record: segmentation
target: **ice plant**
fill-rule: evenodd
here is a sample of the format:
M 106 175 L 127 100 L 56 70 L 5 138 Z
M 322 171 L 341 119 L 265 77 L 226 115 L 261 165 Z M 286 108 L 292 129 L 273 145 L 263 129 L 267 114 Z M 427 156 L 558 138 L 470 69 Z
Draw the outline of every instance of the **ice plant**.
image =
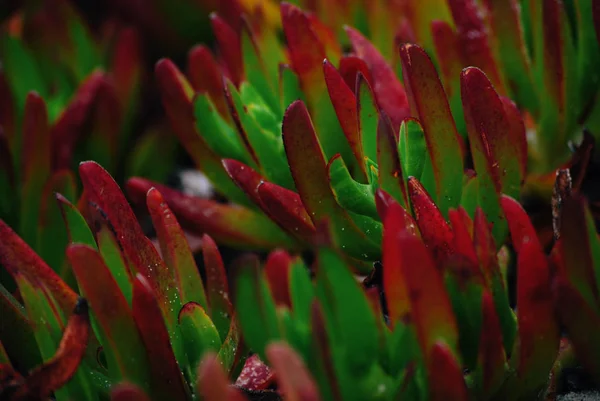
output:
M 463 137 L 458 129 L 444 89 L 434 65 L 423 49 L 417 45 L 405 44 L 399 50 L 403 80 L 403 85 L 380 53 L 357 30 L 347 29 L 355 54 L 344 55 L 331 32 L 317 19 L 288 4 L 282 4 L 281 13 L 291 66 L 275 64 L 286 59 L 284 50 L 268 30 L 254 35 L 246 25 L 239 38 L 225 21 L 215 16 L 213 22 L 220 47 L 220 65 L 205 47 L 194 48 L 189 54 L 188 79 L 168 60 L 161 60 L 155 69 L 165 108 L 174 129 L 188 152 L 219 190 L 248 213 L 266 215 L 301 246 L 308 247 L 314 236 L 316 222 L 326 216 L 330 218 L 335 241 L 353 260 L 374 261 L 381 258 L 382 223 L 376 211 L 374 194 L 379 187 L 391 194 L 397 202 L 416 213 L 408 193 L 408 178 L 413 177 L 421 181 L 446 217 L 449 209 L 462 205 L 472 218 L 479 204 L 494 227 L 493 231 L 496 242 L 501 245 L 507 232 L 505 220 L 499 205 L 500 193 L 518 198 L 527 172 L 527 147 L 524 124 L 515 103 L 498 94 L 485 73 L 472 66 L 460 72 L 460 94 L 466 127 Z M 207 230 L 212 236 L 216 227 L 201 221 L 189 221 L 199 231 Z M 186 219 L 166 196 L 175 213 Z M 279 82 L 269 80 L 278 70 Z M 147 181 L 144 190 L 155 184 Z M 244 229 L 241 225 L 225 229 Z
M 584 200 L 578 193 L 564 200 L 561 237 L 550 257 L 545 253 L 526 213 L 513 198 L 503 195 L 500 203 L 507 217 L 512 244 L 516 250 L 517 300 L 515 312 L 510 308 L 504 272 L 507 261 L 505 248 L 499 254 L 485 214 L 478 208 L 472 220 L 462 207 L 449 209 L 450 223 L 446 222 L 430 199 L 423 197 L 417 202 L 431 217 L 426 221 L 415 219 L 387 193 L 378 191 L 378 208 L 384 222 L 383 259 L 379 278 L 367 280 L 365 289 L 352 276 L 349 267 L 327 241 L 321 242 L 316 263 L 310 268 L 316 278 L 311 278 L 302 260 L 283 251 L 272 255 L 263 270 L 252 257 L 240 268 L 236 285 L 236 306 L 243 335 L 250 347 L 264 357 L 273 341 L 286 341 L 299 353 L 309 368 L 324 400 L 397 400 L 540 399 L 551 393 L 550 373 L 559 350 L 560 332 L 555 309 L 568 329 L 566 341 L 572 341 L 578 356 L 599 384 L 598 365 L 600 354 L 594 340 L 600 332 L 597 290 L 600 271 L 597 255 L 599 238 Z M 326 230 L 318 232 L 327 238 Z
M 111 176 L 95 162 L 85 162 L 79 168 L 86 196 L 80 206 L 87 211 L 83 214 L 61 194 L 55 196 L 65 221 L 70 242 L 66 255 L 76 283 L 74 287 L 69 287 L 4 221 L 0 221 L 0 260 L 17 284 L 18 291 L 13 294 L 0 285 L 0 311 L 3 323 L 0 328 L 1 360 L 0 388 L 2 399 L 21 400 L 28 394 L 46 397 L 53 391 L 58 400 L 105 400 L 114 385 L 124 382 L 131 383 L 156 399 L 191 400 L 200 359 L 208 351 L 218 353 L 219 362 L 233 380 L 238 377 L 246 359 L 246 348 L 241 340 L 228 294 L 227 279 L 217 247 L 210 237 L 204 236 L 202 245 L 206 278 L 204 284 L 181 227 L 155 188 L 147 192 L 146 202 L 156 229 L 162 257 L 152 243 L 143 233 L 124 196 Z M 86 332 L 88 326 L 80 321 L 84 316 L 81 302 L 75 314 L 78 323 L 68 324 L 67 318 L 77 303 L 78 296 L 83 296 L 90 306 L 89 341 Z M 42 363 L 41 367 L 23 380 L 14 377 L 12 367 L 23 373 Z M 266 383 L 272 375 L 260 364 L 265 372 L 263 379 Z M 66 326 L 65 340 L 58 345 Z M 253 378 L 249 385 L 257 384 Z

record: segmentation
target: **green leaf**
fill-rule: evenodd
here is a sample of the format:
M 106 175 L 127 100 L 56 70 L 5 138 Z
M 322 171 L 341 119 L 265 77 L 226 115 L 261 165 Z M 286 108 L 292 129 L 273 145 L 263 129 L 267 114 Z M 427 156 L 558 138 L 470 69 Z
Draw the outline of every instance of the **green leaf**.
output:
M 379 120 L 379 111 L 374 96 L 373 92 L 367 80 L 359 73 L 357 81 L 357 101 L 359 128 L 359 133 L 362 145 L 364 156 L 372 160 L 377 160 L 377 131 Z
M 359 214 L 368 216 L 374 219 L 379 218 L 376 208 L 374 195 L 370 184 L 361 184 L 353 179 L 344 162 L 339 154 L 331 159 L 328 165 L 328 174 L 331 187 L 339 205 L 348 210 Z
M 272 341 L 280 338 L 280 330 L 277 318 L 275 304 L 266 281 L 259 269 L 257 256 L 249 255 L 240 261 L 240 268 L 236 280 L 236 293 L 235 302 L 241 330 L 250 348 L 258 354 L 262 360 L 267 360 L 265 352 L 267 344 Z
M 97 250 L 98 249 L 95 238 L 86 221 L 77 208 L 65 197 L 57 192 L 56 197 L 68 234 L 70 244 L 78 243 L 87 245 Z
M 203 307 L 197 303 L 193 302 L 189 302 L 184 305 L 179 314 L 179 328 L 180 328 L 191 371 L 196 372 L 201 360 L 206 353 L 211 351 L 218 352 L 221 347 L 221 340 L 218 332 L 215 326 Z

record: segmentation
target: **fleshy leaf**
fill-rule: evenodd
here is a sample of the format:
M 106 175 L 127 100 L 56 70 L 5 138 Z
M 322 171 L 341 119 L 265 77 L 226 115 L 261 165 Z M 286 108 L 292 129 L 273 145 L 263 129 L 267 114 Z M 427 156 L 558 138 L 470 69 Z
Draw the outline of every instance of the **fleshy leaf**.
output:
M 132 178 L 127 183 L 127 190 L 134 203 L 144 202 L 147 191 L 152 187 L 158 189 L 163 196 L 169 207 L 178 219 L 179 223 L 183 229 L 199 235 L 207 233 L 218 242 L 239 247 L 243 249 L 269 249 L 279 246 L 284 246 L 292 249 L 297 246 L 292 239 L 288 236 L 274 223 L 265 216 L 253 210 L 235 205 L 221 204 L 214 201 L 184 194 L 160 184 L 140 178 Z
M 93 248 L 97 249 L 96 241 L 86 221 L 77 208 L 67 199 L 62 194 L 56 194 L 56 199 L 58 203 L 68 232 L 70 243 L 79 243 L 87 245 Z
M 493 234 L 497 244 L 503 243 L 506 233 L 506 222 L 500 206 L 499 194 L 504 189 L 501 180 L 505 167 L 501 167 L 499 163 L 500 154 L 496 155 L 495 149 L 491 149 L 503 138 L 508 138 L 506 132 L 512 127 L 506 123 L 503 105 L 499 103 L 494 106 L 493 99 L 498 99 L 488 79 L 482 71 L 473 67 L 463 70 L 461 77 L 461 91 L 469 140 L 474 164 L 477 175 L 479 205 L 485 213 L 487 218 L 493 226 Z M 513 185 L 519 187 L 521 180 L 517 175 L 517 179 L 511 177 L 506 191 L 514 192 Z M 511 174 L 520 174 L 518 157 L 517 159 L 514 151 L 515 160 L 510 167 L 516 169 L 515 173 L 506 171 Z M 505 147 L 506 151 L 501 152 L 502 156 L 510 157 L 510 146 L 515 144 L 508 143 Z M 493 110 L 494 116 L 500 115 L 500 122 L 494 118 L 495 124 L 488 120 L 492 117 L 487 113 Z M 497 127 L 499 123 L 503 123 L 503 127 Z
M 281 343 L 272 343 L 267 348 L 266 352 L 270 362 L 276 372 L 278 380 L 277 380 L 283 394 L 285 394 L 287 400 L 292 401 L 317 401 L 321 400 L 318 389 L 311 376 L 308 369 L 305 365 L 302 360 L 287 344 Z
M 364 233 L 350 220 L 350 216 L 338 205 L 329 185 L 324 158 L 307 110 L 302 101 L 296 101 L 287 109 L 283 122 L 283 139 L 290 166 L 298 191 L 307 210 L 314 222 L 326 218 L 331 219 L 332 227 L 340 246 L 346 250 L 352 256 L 364 259 L 374 259 L 378 257 L 380 251 L 375 242 L 366 237 Z M 343 235 L 339 236 L 339 231 L 345 231 Z
M 291 308 L 291 303 L 289 291 L 290 286 L 289 284 L 290 268 L 291 270 L 292 259 L 288 253 L 285 250 L 277 249 L 270 253 L 265 264 L 265 273 L 274 299 L 277 305 L 284 305 Z
M 143 275 L 138 273 L 133 284 L 132 314 L 134 322 L 138 329 L 145 349 L 149 365 L 147 365 L 152 376 L 151 388 L 152 394 L 160 397 L 184 400 L 192 398 L 188 387 L 185 382 L 170 342 L 180 340 L 172 337 L 165 325 L 160 306 L 151 286 Z
M 425 52 L 416 45 L 404 45 L 400 50 L 400 55 L 402 62 L 402 71 L 406 85 L 412 115 L 419 118 L 424 130 L 428 151 L 435 179 L 435 200 L 443 215 L 447 216 L 448 209 L 457 207 L 461 198 L 463 167 L 460 139 L 453 120 L 444 91 L 433 64 Z
M 124 382 L 118 384 L 111 389 L 110 397 L 110 401 L 151 401 L 150 397 L 139 387 L 135 385 Z
M 85 245 L 76 244 L 70 246 L 67 250 L 67 256 L 72 267 L 82 292 L 90 304 L 92 314 L 99 324 L 101 341 L 104 345 L 104 351 L 113 374 L 115 379 L 126 379 L 138 385 L 144 389 L 148 389 L 151 383 L 148 369 L 149 363 L 145 347 L 137 327 L 134 322 L 133 314 L 110 272 L 99 254 L 92 248 Z
M 219 361 L 214 353 L 205 356 L 198 370 L 197 381 L 197 393 L 201 395 L 205 401 L 249 401 L 242 395 L 241 391 L 230 385 L 226 374 L 224 373 Z
M 364 157 L 373 161 L 377 160 L 377 130 L 380 118 L 378 107 L 373 94 L 373 91 L 366 79 L 359 72 L 356 83 L 358 126 L 359 132 L 359 136 L 362 146 L 362 150 Z
M 206 276 L 206 291 L 208 294 L 208 301 L 211 318 L 218 330 L 221 340 L 223 342 L 230 329 L 230 323 L 233 312 L 233 308 L 229 296 L 229 288 L 226 271 L 220 254 L 216 244 L 209 235 L 202 236 L 202 250 L 204 265 Z
M 90 326 L 87 301 L 80 299 L 77 303 L 67 325 L 64 333 L 54 357 L 30 373 L 26 378 L 23 384 L 12 393 L 11 399 L 46 399 L 54 391 L 66 384 L 75 374 L 84 355 L 90 332 Z M 95 399 L 88 388 L 88 394 L 79 394 L 87 399 Z
M 204 45 L 197 45 L 190 50 L 188 54 L 188 74 L 190 83 L 196 92 L 208 94 L 212 102 L 215 106 L 222 118 L 228 118 L 229 114 L 223 91 L 223 81 L 221 72 L 218 65 L 209 49 Z
M 169 208 L 160 192 L 153 187 L 147 194 L 147 204 L 157 235 L 160 244 L 162 257 L 168 267 L 170 272 L 173 276 L 179 292 L 179 301 L 182 305 L 192 301 L 197 302 L 205 308 L 207 307 L 207 303 L 202 280 L 186 237 L 177 220 Z M 175 302 L 172 298 L 170 302 Z
M 408 181 L 409 194 L 413 208 L 413 212 L 422 237 L 425 244 L 429 247 L 431 252 L 439 266 L 443 266 L 444 261 L 455 251 L 452 247 L 454 240 L 454 235 L 452 229 L 447 222 L 437 206 L 423 187 L 414 177 L 410 177 Z
M 493 297 L 489 292 L 484 292 L 482 299 L 482 311 L 483 319 L 481 337 L 479 344 L 479 358 L 480 372 L 483 394 L 485 396 L 492 396 L 502 384 L 505 379 L 506 361 L 506 356 L 503 345 L 502 333 L 499 319 L 495 309 Z
M 432 401 L 443 401 L 448 400 L 465 401 L 469 400 L 469 396 L 466 384 L 463 378 L 462 369 L 451 347 L 443 341 L 437 341 L 432 347 L 429 357 L 429 362 L 428 366 L 429 374 L 429 383 Z
M 234 29 L 222 18 L 216 14 L 211 14 L 211 22 L 212 28 L 219 46 L 220 55 L 224 68 L 230 78 L 236 86 L 240 85 L 242 81 L 244 73 L 244 64 L 243 64 L 240 38 Z
M 372 78 L 370 82 L 372 86 L 378 103 L 381 108 L 390 118 L 394 131 L 398 130 L 402 120 L 410 114 L 408 99 L 405 90 L 392 69 L 376 48 L 363 36 L 357 31 L 346 26 L 345 30 L 357 55 L 363 59 L 369 67 Z
M 209 351 L 218 352 L 221 346 L 221 342 L 218 331 L 203 307 L 195 302 L 190 302 L 185 304 L 179 313 L 179 325 L 185 345 L 187 355 L 192 371 L 196 371 L 203 356 Z
M 407 208 L 409 203 L 405 178 L 405 172 L 403 171 L 398 151 L 398 144 L 390 123 L 386 117 L 382 115 L 379 120 L 377 130 L 377 161 L 379 176 L 378 184 L 381 189 L 385 191 L 395 199 L 402 207 Z

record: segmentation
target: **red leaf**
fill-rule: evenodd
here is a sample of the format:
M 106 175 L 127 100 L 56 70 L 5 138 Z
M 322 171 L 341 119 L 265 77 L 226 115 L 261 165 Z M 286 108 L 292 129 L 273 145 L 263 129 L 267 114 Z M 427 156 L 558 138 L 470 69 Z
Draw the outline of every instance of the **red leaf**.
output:
M 91 74 L 78 88 L 75 94 L 67 107 L 58 118 L 51 130 L 52 150 L 51 152 L 53 157 L 52 166 L 54 170 L 67 169 L 71 166 L 73 152 L 76 144 L 82 132 L 83 125 L 88 116 L 101 83 L 107 79 L 103 72 L 97 71 Z
M 329 26 L 325 24 L 313 13 L 308 13 L 307 16 L 308 20 L 313 31 L 322 44 L 328 58 L 332 59 L 335 63 L 342 56 L 342 50 L 339 41 L 334 31 Z
M 280 7 L 283 29 L 287 42 L 292 66 L 299 77 L 303 88 L 311 100 L 323 89 L 322 85 L 323 79 L 321 70 L 323 61 L 326 57 L 325 50 L 322 43 L 319 39 L 314 30 L 307 15 L 299 8 L 284 1 Z
M 355 95 L 357 77 L 360 72 L 372 88 L 373 86 L 373 80 L 368 64 L 361 58 L 350 55 L 346 55 L 340 59 L 339 69 L 339 73 L 348 87 Z
M 4 268 L 15 278 L 22 276 L 32 285 L 39 289 L 43 289 L 49 292 L 59 305 L 65 314 L 71 313 L 77 301 L 77 295 L 62 280 L 3 220 L 0 220 L 0 259 Z
M 224 93 L 223 78 L 222 73 L 210 50 L 204 45 L 197 45 L 191 49 L 188 55 L 188 75 L 191 83 L 196 92 L 203 93 L 208 93 L 211 100 L 216 107 L 222 117 L 226 119 L 230 118 L 228 106 L 225 100 Z
M 432 366 L 434 356 L 432 352 L 440 341 L 445 342 L 454 353 L 458 346 L 458 332 L 457 325 L 450 299 L 446 291 L 443 277 L 430 255 L 429 251 L 421 239 L 405 232 L 400 234 L 397 242 L 398 252 L 398 259 L 406 284 L 410 301 L 411 319 L 415 324 L 421 349 L 426 359 L 428 366 Z
M 406 234 L 414 236 L 419 236 L 413 219 L 398 203 L 392 200 L 388 206 L 384 219 L 383 246 L 383 286 L 390 318 L 392 325 L 399 321 L 407 321 L 411 308 L 406 280 L 404 276 L 402 263 L 403 261 L 399 244 L 402 235 Z
M 128 27 L 121 30 L 118 35 L 112 57 L 110 71 L 113 78 L 120 103 L 122 106 L 127 107 L 133 96 L 137 91 L 141 75 L 141 69 L 143 57 L 141 49 L 142 49 L 140 37 L 137 31 L 133 28 Z
M 218 49 L 227 75 L 238 88 L 241 83 L 243 78 L 244 72 L 240 39 L 237 32 L 225 21 L 220 17 L 213 13 L 210 18 L 213 32 L 214 32 L 218 45 Z
M 245 365 L 236 381 L 235 385 L 248 390 L 263 390 L 269 387 L 274 380 L 274 372 L 265 364 L 261 361 L 257 354 L 252 354 L 246 361 Z
M 496 312 L 492 295 L 486 291 L 482 294 L 482 312 L 483 320 L 481 325 L 482 329 L 479 350 L 479 363 L 482 371 L 483 389 L 486 396 L 492 396 L 505 379 L 505 373 L 506 355 L 504 349 L 502 330 L 498 316 Z
M 382 113 L 379 119 L 377 129 L 377 160 L 379 172 L 379 186 L 386 191 L 405 208 L 409 207 L 409 202 L 406 185 L 398 151 L 398 143 L 394 132 L 386 115 Z
M 166 328 L 159 303 L 150 284 L 143 275 L 138 274 L 133 282 L 132 315 L 141 336 L 142 341 L 145 346 L 149 362 L 149 368 L 152 373 L 152 383 L 153 395 L 165 399 L 185 400 L 190 398 L 189 391 L 172 349 L 170 335 Z
M 292 260 L 289 254 L 285 250 L 277 249 L 269 254 L 265 266 L 265 273 L 274 299 L 277 305 L 284 305 L 291 309 L 291 303 L 289 289 L 289 276 Z
M 111 389 L 110 398 L 111 401 L 151 401 L 149 397 L 145 392 L 135 385 L 123 382 L 116 385 Z
M 451 25 L 445 21 L 432 21 L 431 26 L 437 59 L 440 66 L 440 71 L 444 85 L 445 91 L 449 99 L 454 95 L 459 92 L 459 82 L 460 73 L 463 67 L 463 63 L 459 54 L 460 49 L 457 36 Z
M 294 192 L 269 182 L 263 182 L 258 188 L 258 194 L 263 205 L 271 218 L 287 229 L 291 234 L 302 240 L 310 243 L 312 241 L 315 231 L 314 225 L 303 204 L 300 196 Z
M 133 272 L 139 272 L 149 279 L 156 290 L 158 291 L 157 270 L 165 271 L 164 264 L 151 242 L 144 234 L 136 218 L 120 188 L 108 172 L 95 162 L 82 162 L 79 167 L 80 176 L 84 186 L 88 200 L 103 210 L 114 229 L 117 238 L 122 248 L 124 255 L 128 261 Z
M 464 218 L 466 214 L 465 210 L 461 207 L 458 209 L 449 209 L 449 218 L 454 236 L 453 237 L 453 247 L 455 252 L 465 258 L 469 265 L 475 272 L 480 274 L 479 263 L 475 249 L 474 242 Z
M 444 262 L 454 251 L 452 247 L 454 240 L 454 235 L 451 228 L 446 221 L 436 205 L 424 188 L 415 177 L 410 177 L 408 181 L 408 188 L 415 218 L 424 242 L 433 254 L 437 267 L 442 268 Z
M 345 242 L 340 246 L 347 247 L 346 251 L 349 255 L 359 258 L 378 258 L 379 249 L 354 223 L 344 209 L 339 206 L 330 185 L 325 160 L 307 109 L 302 101 L 296 101 L 288 107 L 283 120 L 283 141 L 291 171 L 299 194 L 306 209 L 314 223 L 325 218 L 330 219 L 335 232 L 344 230 L 345 234 L 336 239 Z M 363 243 L 365 248 L 359 249 L 351 244 Z
M 272 343 L 267 347 L 266 352 L 267 356 L 273 367 L 277 375 L 277 380 L 278 386 L 288 401 L 317 401 L 321 400 L 319 390 L 308 369 L 298 354 L 285 343 Z
M 400 49 L 400 55 L 402 63 L 402 71 L 408 95 L 412 116 L 418 117 L 424 131 L 436 185 L 435 201 L 438 206 L 445 213 L 451 207 L 457 207 L 460 201 L 460 187 L 462 186 L 463 168 L 460 140 L 448 103 L 444 90 L 439 79 L 434 65 L 423 49 L 415 45 L 407 44 Z
M 505 96 L 506 92 L 500 74 L 488 41 L 487 31 L 475 0 L 449 0 L 448 4 L 452 13 L 457 29 L 457 33 L 464 65 L 473 66 L 480 68 L 490 77 L 498 91 Z
M 516 158 L 518 162 L 522 179 L 527 176 L 528 154 L 528 149 L 525 124 L 520 112 L 513 101 L 506 97 L 501 97 L 506 115 L 509 125 L 508 136 L 508 140 L 513 144 L 512 149 L 515 153 Z
M 224 373 L 220 362 L 215 355 L 209 353 L 204 357 L 198 370 L 197 381 L 197 393 L 200 394 L 205 401 L 249 401 L 246 397 L 242 395 L 241 391 L 230 385 L 226 374 Z
M 220 332 L 228 332 L 229 320 L 233 313 L 233 309 L 232 304 L 229 298 L 229 289 L 227 277 L 222 258 L 217 246 L 210 236 L 204 235 L 202 238 L 202 249 L 206 279 L 206 288 L 210 309 L 212 319 Z
M 519 127 L 519 121 L 514 121 L 515 111 L 511 110 L 512 122 L 508 118 L 504 107 L 510 105 L 503 102 L 486 76 L 481 70 L 474 68 L 466 68 L 462 74 L 461 78 L 462 98 L 471 148 L 477 149 L 477 153 L 484 155 L 485 160 L 473 156 L 476 170 L 479 176 L 487 173 L 492 177 L 497 192 L 502 192 L 514 197 L 519 195 L 521 184 L 524 178 L 521 174 L 523 157 L 522 153 L 525 136 L 524 128 Z M 510 131 L 515 128 L 515 132 Z
M 75 306 L 57 350 L 54 356 L 42 365 L 31 372 L 23 384 L 16 389 L 9 398 L 14 400 L 37 399 L 47 399 L 53 391 L 59 389 L 69 381 L 76 372 L 85 353 L 89 337 L 90 327 L 87 302 L 80 298 Z
M 537 234 L 527 214 L 518 201 L 506 195 L 501 195 L 501 205 L 507 221 L 508 223 L 513 245 L 517 253 L 519 253 L 523 243 L 529 241 L 537 240 Z
M 474 243 L 480 265 L 485 278 L 486 278 L 488 285 L 491 285 L 493 276 L 500 276 L 498 260 L 496 253 L 496 245 L 493 237 L 491 234 L 490 226 L 481 208 L 478 207 L 475 212 L 474 231 Z
M 298 247 L 297 243 L 285 235 L 276 224 L 263 215 L 241 206 L 229 204 L 224 204 L 211 200 L 188 195 L 152 181 L 137 177 L 130 179 L 127 183 L 127 190 L 129 195 L 134 203 L 142 203 L 145 199 L 145 195 L 150 188 L 154 187 L 160 191 L 172 211 L 176 216 L 182 228 L 194 234 L 201 235 L 207 233 L 218 242 L 246 249 L 271 249 L 277 246 Z
M 536 237 L 522 243 L 518 256 L 517 267 L 518 343 L 517 368 L 520 376 L 532 376 L 541 378 L 548 375 L 558 351 L 560 332 L 555 318 L 554 307 L 550 285 L 550 275 L 548 261 Z M 536 385 L 540 382 L 533 380 L 529 381 L 524 379 L 524 385 Z
M 375 194 L 376 208 L 382 222 L 385 221 L 386 216 L 389 209 L 389 206 L 393 203 L 397 203 L 397 201 L 389 194 L 380 188 L 378 188 Z
M 323 61 L 323 69 L 325 80 L 330 98 L 343 131 L 355 157 L 358 165 L 366 178 L 367 174 L 365 167 L 362 145 L 359 130 L 357 108 L 357 101 L 353 91 L 357 81 L 353 83 L 352 89 L 347 85 L 342 76 L 328 60 Z
M 395 131 L 399 129 L 402 119 L 410 116 L 410 110 L 408 100 L 404 89 L 390 66 L 376 48 L 363 36 L 357 31 L 346 26 L 346 32 L 352 44 L 354 51 L 368 64 L 372 77 L 371 83 L 379 105 L 390 117 Z
M 433 345 L 430 353 L 428 366 L 429 372 L 429 382 L 432 401 L 445 401 L 449 400 L 458 401 L 465 401 L 469 400 L 469 394 L 463 376 L 462 369 L 456 357 L 449 346 L 442 341 L 438 341 Z
M 174 284 L 170 291 L 178 290 L 181 305 L 191 302 L 196 302 L 206 308 L 207 304 L 201 277 L 185 235 L 176 218 L 169 208 L 158 190 L 151 188 L 147 194 L 147 204 L 160 245 L 162 257 L 168 268 L 160 271 L 166 277 L 161 277 L 161 281 Z M 174 297 L 172 293 L 169 298 L 172 302 Z

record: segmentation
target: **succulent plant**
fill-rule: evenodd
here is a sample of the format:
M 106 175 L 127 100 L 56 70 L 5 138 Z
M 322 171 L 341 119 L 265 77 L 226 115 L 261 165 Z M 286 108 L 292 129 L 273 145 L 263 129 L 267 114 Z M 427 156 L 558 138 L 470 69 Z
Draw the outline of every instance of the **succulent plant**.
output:
M 197 367 L 204 352 L 211 350 L 218 353 L 220 362 L 233 379 L 238 377 L 246 359 L 246 348 L 240 340 L 236 322 L 228 296 L 227 278 L 218 249 L 210 237 L 204 236 L 202 245 L 206 277 L 205 286 L 182 230 L 157 189 L 149 191 L 146 200 L 157 232 L 162 258 L 153 244 L 143 233 L 124 196 L 111 176 L 95 162 L 81 163 L 80 174 L 85 191 L 85 202 L 80 203 L 84 214 L 61 194 L 55 195 L 71 240 L 66 255 L 76 283 L 70 288 L 5 222 L 0 221 L 0 255 L 3 266 L 18 284 L 16 296 L 1 286 L 1 311 L 3 322 L 0 332 L 2 348 L 2 396 L 12 400 L 24 400 L 25 395 L 46 399 L 53 391 L 58 400 L 91 400 L 106 399 L 113 386 L 122 382 L 132 383 L 158 400 L 170 396 L 178 400 L 191 400 Z M 20 371 L 26 371 L 44 362 L 30 377 L 3 382 L 12 374 L 11 363 Z M 88 302 L 90 307 L 89 321 L 92 331 L 84 321 L 87 315 L 82 309 Z M 74 323 L 69 325 L 66 318 L 75 307 Z M 77 303 L 79 295 L 86 298 Z M 59 343 L 66 326 L 63 342 Z
M 151 127 L 139 138 L 134 137 L 134 124 L 138 111 L 143 70 L 139 37 L 134 29 L 113 24 L 96 40 L 83 20 L 65 0 L 56 0 L 37 4 L 33 2 L 10 19 L 0 34 L 0 101 L 2 105 L 0 118 L 0 217 L 12 226 L 57 271 L 61 262 L 46 252 L 55 248 L 43 232 L 48 220 L 58 213 L 51 199 L 55 190 L 72 200 L 77 192 L 76 181 L 71 171 L 82 158 L 91 158 L 101 163 L 120 179 L 136 173 L 162 181 L 171 168 L 176 143 L 166 135 L 164 126 Z M 157 161 L 156 155 L 159 150 L 163 157 Z M 134 150 L 129 149 L 135 140 Z
M 432 196 L 446 218 L 449 208 L 463 205 L 471 217 L 479 204 L 492 224 L 495 240 L 501 245 L 508 230 L 499 203 L 500 193 L 518 198 L 527 173 L 527 147 L 525 126 L 514 103 L 498 94 L 485 74 L 476 67 L 465 68 L 460 77 L 460 89 L 467 129 L 464 138 L 458 130 L 445 92 L 434 65 L 423 49 L 416 45 L 404 44 L 400 50 L 404 86 L 396 77 L 392 69 L 374 47 L 357 31 L 347 28 L 356 54 L 343 56 L 333 37 L 320 22 L 297 8 L 284 3 L 281 7 L 283 24 L 293 68 L 281 66 L 278 85 L 269 82 L 273 65 L 283 57 L 283 51 L 269 32 L 262 32 L 260 38 L 244 30 L 240 41 L 222 19 L 213 17 L 224 66 L 221 70 L 206 48 L 200 46 L 189 53 L 189 82 L 169 60 L 159 62 L 156 72 L 168 117 L 186 149 L 219 190 L 251 216 L 267 216 L 280 227 L 280 246 L 292 240 L 305 248 L 312 240 L 318 220 L 330 218 L 335 240 L 351 258 L 373 262 L 381 257 L 382 224 L 376 211 L 374 193 L 379 188 L 386 190 L 403 206 L 410 207 L 407 187 L 408 177 L 417 177 Z M 189 221 L 199 233 L 205 230 L 215 237 L 218 228 L 204 220 Z M 246 243 L 260 248 L 264 240 L 258 232 Z M 166 196 L 175 213 L 185 220 L 181 210 Z M 147 181 L 143 191 L 156 184 Z M 236 230 L 229 224 L 220 230 Z M 333 67 L 341 57 L 340 69 Z M 242 58 L 234 51 L 241 47 Z M 372 267 L 363 263 L 365 271 Z

